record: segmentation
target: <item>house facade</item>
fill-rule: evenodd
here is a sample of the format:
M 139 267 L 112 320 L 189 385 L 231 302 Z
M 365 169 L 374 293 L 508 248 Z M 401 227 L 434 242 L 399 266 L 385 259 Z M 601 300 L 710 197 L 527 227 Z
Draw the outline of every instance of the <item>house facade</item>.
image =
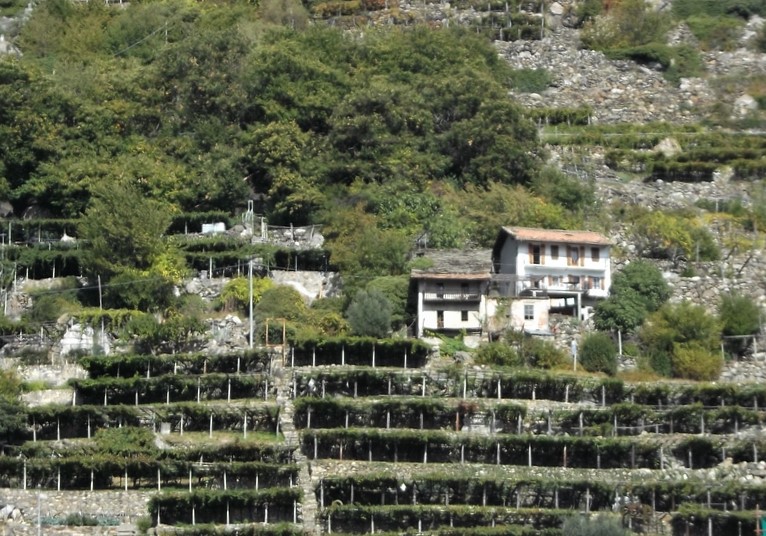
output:
M 492 250 L 445 250 L 431 251 L 422 255 L 424 268 L 413 269 L 411 275 L 412 290 L 417 294 L 417 326 L 414 333 L 420 338 L 429 332 L 483 334 L 488 330 L 499 331 L 509 327 L 532 334 L 550 335 L 549 316 L 555 313 L 586 319 L 598 301 L 608 296 L 611 283 L 610 242 L 603 234 L 587 231 L 552 230 L 517 227 L 502 227 Z
M 520 227 L 502 227 L 492 250 L 494 288 L 499 296 L 507 298 L 544 298 L 549 300 L 549 312 L 560 312 L 583 318 L 589 315 L 590 308 L 599 300 L 607 297 L 611 284 L 610 241 L 602 234 L 589 231 L 552 230 Z
M 417 325 L 415 331 L 416 337 L 423 337 L 427 332 L 450 333 L 481 333 L 488 317 L 494 314 L 494 304 L 490 311 L 488 300 L 488 291 L 491 278 L 491 250 L 435 250 L 422 254 L 422 267 L 411 271 L 411 281 L 417 296 Z

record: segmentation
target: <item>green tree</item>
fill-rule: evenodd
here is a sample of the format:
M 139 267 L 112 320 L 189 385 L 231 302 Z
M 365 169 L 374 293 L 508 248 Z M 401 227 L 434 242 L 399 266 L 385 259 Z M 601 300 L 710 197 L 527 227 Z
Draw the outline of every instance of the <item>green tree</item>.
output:
M 350 285 L 364 286 L 365 282 L 377 276 L 400 275 L 405 273 L 407 266 L 407 257 L 410 247 L 410 242 L 405 234 L 398 230 L 384 229 L 379 228 L 377 217 L 366 212 L 360 204 L 352 208 L 339 209 L 337 206 L 333 212 L 327 214 L 328 218 L 325 235 L 331 255 L 331 260 L 344 274 L 352 278 Z
M 403 275 L 399 276 L 386 276 L 375 278 L 367 284 L 366 289 L 369 292 L 375 291 L 383 295 L 386 299 L 390 306 L 390 323 L 393 329 L 399 329 L 405 324 L 406 318 L 406 310 L 409 293 L 409 288 L 410 280 L 408 275 Z
M 601 332 L 595 332 L 586 336 L 582 342 L 580 349 L 580 357 L 583 368 L 591 372 L 603 372 L 609 375 L 614 375 L 617 371 L 617 349 L 611 337 L 605 333 Z
M 19 400 L 21 394 L 22 382 L 14 372 L 10 370 L 0 370 L 0 445 L 8 443 L 16 443 L 20 442 L 21 436 L 26 427 L 26 417 L 24 409 Z
M 248 168 L 252 183 L 257 191 L 267 191 L 268 197 L 269 222 L 276 224 L 289 224 L 304 225 L 309 222 L 313 213 L 321 203 L 322 196 L 314 180 L 305 171 L 305 160 L 310 157 L 310 135 L 301 131 L 294 121 L 287 122 L 274 122 L 253 127 L 242 136 L 243 142 L 251 148 Z
M 645 309 L 650 312 L 655 311 L 670 298 L 671 292 L 660 270 L 650 262 L 642 260 L 636 260 L 625 266 L 615 277 L 610 290 L 612 294 L 619 296 L 630 289 L 636 292 L 644 302 Z
M 658 309 L 670 296 L 670 290 L 661 273 L 657 267 L 648 261 L 639 260 L 630 263 L 614 276 L 609 298 L 599 303 L 595 311 L 594 323 L 597 329 L 604 331 L 622 331 L 628 334 L 641 325 L 648 314 Z
M 257 319 L 261 323 L 268 319 L 278 319 L 283 318 L 291 322 L 298 322 L 305 319 L 308 309 L 304 300 L 300 293 L 292 287 L 285 285 L 277 285 L 264 291 L 259 302 L 255 308 L 254 313 Z
M 722 362 L 718 348 L 721 332 L 721 326 L 716 318 L 708 313 L 703 307 L 685 301 L 678 304 L 666 304 L 647 318 L 639 334 L 644 355 L 647 355 L 653 368 L 660 374 L 682 378 L 712 380 L 717 378 Z
M 250 299 L 250 288 L 249 279 L 245 277 L 236 277 L 227 282 L 221 292 L 221 296 L 219 297 L 220 307 L 227 311 L 236 311 L 243 312 L 248 311 Z M 267 278 L 253 277 L 253 303 L 257 305 L 265 292 L 274 286 L 273 280 Z
M 639 293 L 632 289 L 627 289 L 618 295 L 613 293 L 609 298 L 598 303 L 595 309 L 594 322 L 596 329 L 603 331 L 630 333 L 642 324 L 648 313 L 646 306 L 646 300 Z
M 171 208 L 161 202 L 146 198 L 137 187 L 120 183 L 99 186 L 96 190 L 89 206 L 79 223 L 79 234 L 86 244 L 85 264 L 90 274 L 112 275 L 123 271 L 128 268 L 144 271 L 150 269 L 168 247 L 161 237 L 171 222 Z
M 363 336 L 369 336 L 381 338 L 386 336 L 390 332 L 391 316 L 391 304 L 383 293 L 376 290 L 361 290 L 357 292 L 347 310 L 346 315 L 353 334 Z

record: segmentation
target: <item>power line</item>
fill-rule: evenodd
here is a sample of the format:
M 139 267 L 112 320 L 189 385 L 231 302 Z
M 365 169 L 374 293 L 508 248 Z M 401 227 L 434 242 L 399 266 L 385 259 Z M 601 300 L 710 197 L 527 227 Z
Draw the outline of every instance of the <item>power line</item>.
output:
M 166 38 L 168 26 L 167 22 L 156 29 L 149 34 L 142 38 L 119 51 L 113 54 L 114 57 L 118 56 L 147 40 L 158 33 L 163 30 L 166 32 Z M 166 41 L 167 44 L 167 38 Z

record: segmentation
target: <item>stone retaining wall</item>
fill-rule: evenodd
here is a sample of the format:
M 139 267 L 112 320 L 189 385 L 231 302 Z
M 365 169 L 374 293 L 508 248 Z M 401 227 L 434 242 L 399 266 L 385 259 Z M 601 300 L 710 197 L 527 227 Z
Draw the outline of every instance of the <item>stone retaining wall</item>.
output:
M 20 508 L 25 516 L 22 523 L 0 523 L 0 530 L 9 529 L 2 533 L 17 536 L 37 535 L 38 493 L 40 493 L 40 516 L 44 519 L 49 518 L 64 519 L 67 515 L 80 513 L 87 516 L 93 516 L 118 521 L 123 526 L 95 527 L 70 527 L 43 525 L 42 534 L 58 534 L 70 536 L 83 535 L 115 535 L 124 530 L 126 525 L 135 523 L 137 519 L 148 514 L 147 504 L 153 492 L 143 491 L 51 491 L 25 490 L 2 488 L 0 492 L 0 507 L 11 504 Z

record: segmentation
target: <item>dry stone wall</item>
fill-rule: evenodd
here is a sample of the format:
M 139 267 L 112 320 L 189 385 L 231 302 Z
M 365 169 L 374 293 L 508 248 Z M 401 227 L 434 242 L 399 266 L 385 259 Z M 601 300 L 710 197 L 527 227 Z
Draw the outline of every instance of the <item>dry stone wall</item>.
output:
M 5 489 L 0 489 L 0 506 L 13 505 L 21 509 L 23 513 L 23 521 L 0 523 L 0 529 L 15 536 L 31 536 L 37 534 L 38 496 L 39 495 L 40 516 L 46 524 L 49 520 L 65 519 L 67 515 L 75 513 L 91 516 L 118 524 L 113 526 L 89 527 L 66 527 L 44 524 L 43 534 L 58 534 L 70 536 L 131 534 L 127 531 L 139 518 L 147 515 L 147 505 L 152 493 L 137 491 L 70 491 L 62 492 L 50 491 Z

